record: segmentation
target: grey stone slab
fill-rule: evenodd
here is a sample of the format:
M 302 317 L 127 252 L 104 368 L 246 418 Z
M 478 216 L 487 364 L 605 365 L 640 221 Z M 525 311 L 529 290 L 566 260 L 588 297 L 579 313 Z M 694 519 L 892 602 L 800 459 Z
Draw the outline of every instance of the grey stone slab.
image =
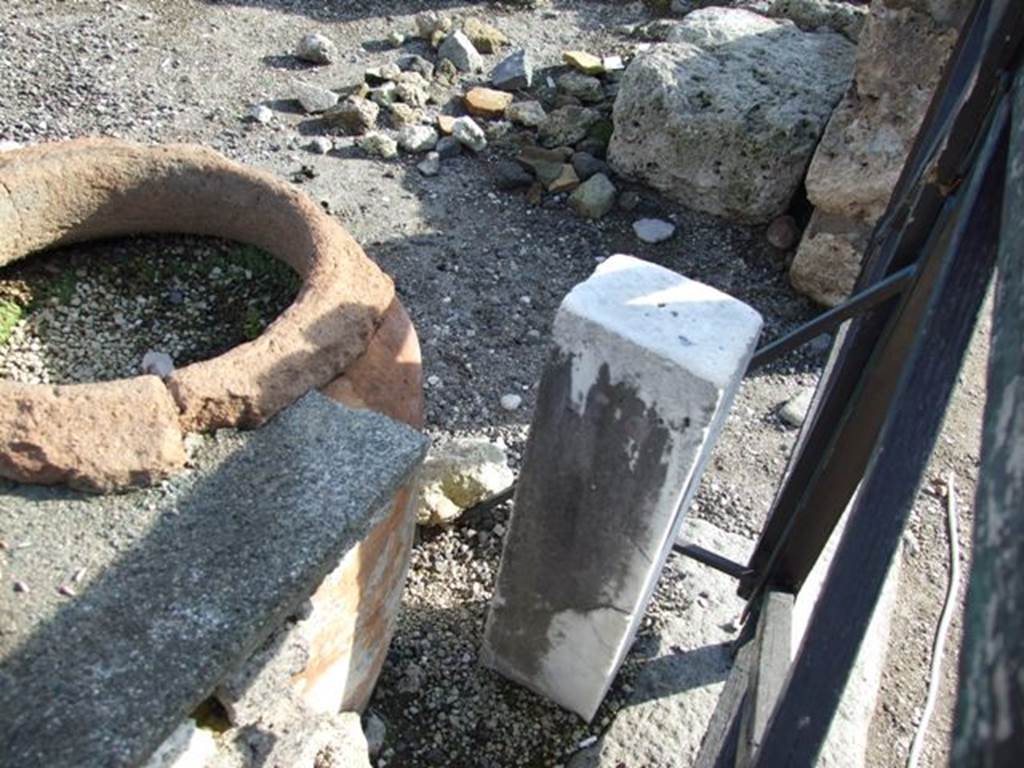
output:
M 650 768 L 689 768 L 693 765 L 734 662 L 733 643 L 738 635 L 738 620 L 745 602 L 736 595 L 736 580 L 686 557 L 675 556 L 669 560 L 662 578 L 682 582 L 692 599 L 677 615 L 664 618 L 654 636 L 638 641 L 635 651 L 644 659 L 635 679 L 631 698 L 596 744 L 575 754 L 568 763 L 568 768 L 615 768 L 620 765 Z M 722 530 L 702 520 L 688 519 L 684 525 L 685 539 L 742 563 L 747 560 L 755 541 Z
M 202 699 L 290 614 L 296 613 L 319 582 L 386 509 L 394 491 L 411 477 L 426 451 L 423 436 L 378 414 L 350 410 L 312 392 L 258 431 L 207 437 L 190 471 L 158 487 L 122 495 L 95 497 L 66 490 L 4 483 L 0 487 L 0 530 L 6 543 L 0 631 L 0 765 L 125 766 L 140 764 Z M 59 594 L 61 585 L 70 586 L 77 595 Z M 12 590 L 15 581 L 24 582 L 29 591 Z
M 595 744 L 572 755 L 566 768 L 617 768 L 622 765 L 649 768 L 690 768 L 715 764 L 713 753 L 730 724 L 717 719 L 719 706 L 734 719 L 757 661 L 749 656 L 753 643 L 735 648 L 744 601 L 736 595 L 736 580 L 688 558 L 675 556 L 668 561 L 662 578 L 684 583 L 693 599 L 674 616 L 663 618 L 653 636 L 641 638 L 632 652 L 643 659 L 628 701 Z M 829 768 L 864 766 L 868 732 L 875 707 L 888 635 L 887 628 L 898 581 L 898 568 L 892 569 L 817 765 Z M 694 543 L 738 562 L 746 562 L 756 542 L 700 520 L 686 519 L 680 540 Z M 791 649 L 797 649 L 834 552 L 841 530 L 833 538 L 794 605 Z

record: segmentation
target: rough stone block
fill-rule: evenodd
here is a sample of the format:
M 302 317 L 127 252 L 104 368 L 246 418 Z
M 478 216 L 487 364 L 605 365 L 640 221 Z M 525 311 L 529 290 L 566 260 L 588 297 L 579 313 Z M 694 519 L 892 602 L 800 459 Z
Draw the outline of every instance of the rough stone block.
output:
M 623 75 L 614 106 L 614 131 L 607 151 L 611 165 L 620 175 L 637 178 L 687 206 L 743 223 L 763 223 L 785 213 L 801 182 L 833 108 L 849 85 L 854 61 L 855 46 L 837 33 L 804 33 L 790 22 L 770 19 L 740 9 L 709 7 L 692 12 L 670 32 L 669 41 L 635 57 Z
M 823 305 L 834 306 L 847 299 L 853 289 L 861 269 L 862 255 L 872 231 L 872 224 L 863 220 L 839 214 L 830 214 L 819 208 L 814 211 L 792 262 L 789 275 L 791 283 L 795 289 Z
M 748 306 L 716 290 L 655 265 L 622 255 L 610 258 L 565 298 L 554 321 L 554 349 L 543 377 L 494 598 L 485 632 L 483 662 L 589 720 L 594 715 L 631 643 L 647 603 L 755 345 L 761 326 L 761 316 Z

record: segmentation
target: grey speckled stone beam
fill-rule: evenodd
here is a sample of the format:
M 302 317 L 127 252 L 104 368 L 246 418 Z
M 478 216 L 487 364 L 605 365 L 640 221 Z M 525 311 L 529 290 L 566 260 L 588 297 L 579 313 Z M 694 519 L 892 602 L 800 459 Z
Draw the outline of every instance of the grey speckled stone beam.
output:
M 219 435 L 196 471 L 173 479 L 166 487 L 113 496 L 86 496 L 68 490 L 0 483 L 0 529 L 10 542 L 31 541 L 31 546 L 12 551 L 7 569 L 32 585 L 28 593 L 0 595 L 4 624 L 0 639 L 0 763 L 5 766 L 127 766 L 140 764 L 211 690 L 308 598 L 312 591 L 387 508 L 396 489 L 410 478 L 426 452 L 426 439 L 414 431 L 375 413 L 350 410 L 312 392 L 257 431 Z M 56 585 L 86 563 L 90 576 L 75 586 L 78 596 L 58 597 Z
M 554 325 L 554 349 L 543 376 L 494 598 L 486 626 L 482 660 L 493 669 L 591 720 L 626 654 L 752 353 L 762 324 L 760 316 L 750 307 L 707 286 L 629 256 L 614 256 L 599 266 L 594 275 L 573 289 L 560 306 Z

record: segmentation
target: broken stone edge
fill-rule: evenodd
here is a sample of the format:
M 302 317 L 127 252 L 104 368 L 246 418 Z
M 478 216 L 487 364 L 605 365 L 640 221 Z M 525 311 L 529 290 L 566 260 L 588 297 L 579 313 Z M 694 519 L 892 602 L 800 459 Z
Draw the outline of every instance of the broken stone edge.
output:
M 184 432 L 258 426 L 312 389 L 329 384 L 364 354 L 378 326 L 395 300 L 393 284 L 343 228 L 312 201 L 269 174 L 245 168 L 208 149 L 191 145 L 148 146 L 116 140 L 89 138 L 20 148 L 0 155 L 0 267 L 41 249 L 106 238 L 147 234 L 186 234 L 222 237 L 261 248 L 294 268 L 304 282 L 295 301 L 256 339 L 217 357 L 180 368 L 159 387 L 156 377 L 56 386 L 0 382 L 0 475 L 19 482 L 66 485 L 97 493 L 158 482 L 185 465 Z M 123 401 L 125 390 L 146 407 L 144 417 Z M 85 403 L 107 404 L 111 407 L 82 409 Z

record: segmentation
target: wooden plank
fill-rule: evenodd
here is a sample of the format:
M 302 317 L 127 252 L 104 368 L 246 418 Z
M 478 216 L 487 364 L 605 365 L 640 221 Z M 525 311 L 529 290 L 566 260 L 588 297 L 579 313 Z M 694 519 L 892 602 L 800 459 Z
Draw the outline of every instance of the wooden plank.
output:
M 752 667 L 756 662 L 756 641 L 751 639 L 739 647 L 734 664 L 724 686 L 709 724 L 699 752 L 694 764 L 694 768 L 731 768 L 735 765 L 741 722 L 741 715 L 746 699 Z
M 735 764 L 736 768 L 746 768 L 756 754 L 783 687 L 791 664 L 792 654 L 792 615 L 795 598 L 794 594 L 778 591 L 768 592 L 764 599 L 754 642 L 754 657 L 745 704 L 742 710 L 740 734 Z

